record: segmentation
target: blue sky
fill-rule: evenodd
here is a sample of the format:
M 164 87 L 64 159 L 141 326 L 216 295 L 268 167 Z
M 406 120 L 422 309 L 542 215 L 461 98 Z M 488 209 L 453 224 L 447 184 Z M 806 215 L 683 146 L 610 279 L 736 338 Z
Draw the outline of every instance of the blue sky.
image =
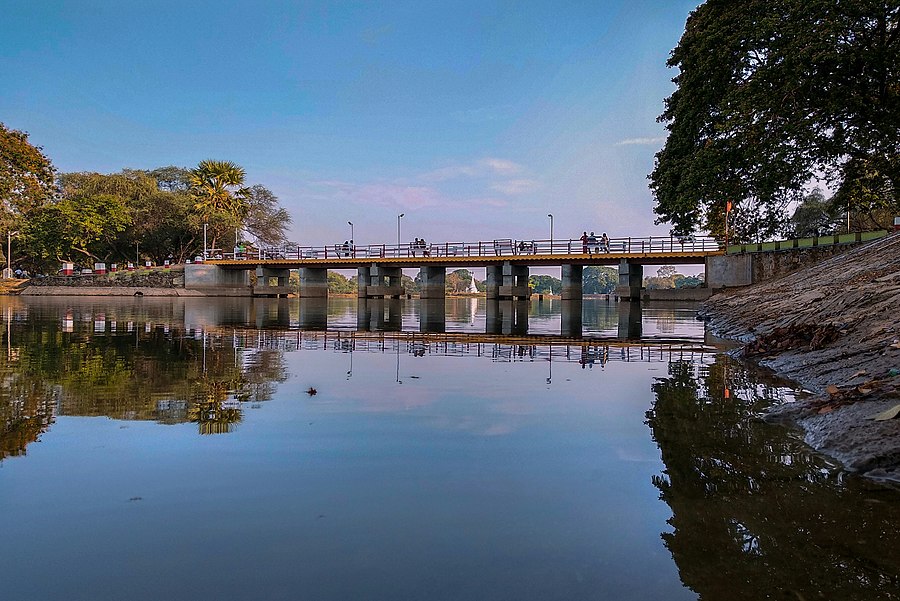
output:
M 397 214 L 404 213 L 402 238 L 425 237 L 429 242 L 549 237 L 549 213 L 553 213 L 555 238 L 578 237 L 584 229 L 634 236 L 668 232 L 668 227 L 653 225 L 652 200 L 646 178 L 666 131 L 655 120 L 673 86 L 665 62 L 697 1 L 661 0 L 558 2 L 226 2 L 0 0 L 0 121 L 29 133 L 61 171 L 113 171 L 169 165 L 192 166 L 206 158 L 231 160 L 247 168 L 249 183 L 262 183 L 274 191 L 294 218 L 292 238 L 306 245 L 346 240 L 352 220 L 358 244 L 396 241 Z

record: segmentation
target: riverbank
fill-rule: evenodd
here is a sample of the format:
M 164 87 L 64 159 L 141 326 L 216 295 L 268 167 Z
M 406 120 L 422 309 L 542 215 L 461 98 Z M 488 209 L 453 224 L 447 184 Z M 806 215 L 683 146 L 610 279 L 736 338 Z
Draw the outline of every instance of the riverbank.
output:
M 811 394 L 802 400 L 774 408 L 766 419 L 797 424 L 805 433 L 805 439 L 812 447 L 841 461 L 848 470 L 874 478 L 900 481 L 900 418 L 889 418 L 890 411 L 900 405 L 900 233 L 873 242 L 772 281 L 720 293 L 705 303 L 700 311 L 713 334 L 747 343 L 740 354 L 804 386 Z

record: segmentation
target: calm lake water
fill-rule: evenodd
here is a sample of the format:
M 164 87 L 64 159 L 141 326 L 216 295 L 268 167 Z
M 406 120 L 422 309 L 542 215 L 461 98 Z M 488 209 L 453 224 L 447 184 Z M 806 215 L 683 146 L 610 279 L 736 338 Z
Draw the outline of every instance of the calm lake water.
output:
M 805 447 L 796 434 L 756 419 L 768 404 L 792 399 L 794 392 L 728 358 L 706 336 L 692 306 L 635 306 L 587 300 L 581 308 L 550 301 L 500 304 L 466 298 L 440 303 L 213 299 L 0 299 L 3 322 L 0 357 L 0 526 L 5 549 L 0 566 L 0 598 L 14 600 L 256 599 L 365 600 L 798 599 L 900 599 L 900 495 L 896 489 L 853 478 Z

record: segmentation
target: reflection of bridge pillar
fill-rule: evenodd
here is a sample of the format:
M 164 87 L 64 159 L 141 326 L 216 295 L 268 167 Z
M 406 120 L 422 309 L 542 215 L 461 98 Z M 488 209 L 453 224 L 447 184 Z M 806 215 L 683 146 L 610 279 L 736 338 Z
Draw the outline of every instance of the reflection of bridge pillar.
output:
M 619 283 L 616 289 L 616 294 L 620 299 L 627 300 L 640 300 L 641 296 L 643 275 L 643 269 L 642 265 L 628 262 L 626 259 L 621 259 L 619 266 Z
M 400 283 L 402 274 L 401 268 L 381 265 L 376 264 L 372 264 L 369 271 L 369 284 L 366 290 L 366 296 L 370 298 L 399 298 L 403 291 Z
M 328 293 L 327 278 L 327 269 L 321 268 L 299 268 L 299 279 L 300 283 L 299 296 L 309 298 L 326 298 Z
M 366 291 L 370 281 L 370 266 L 360 266 L 357 270 L 357 276 L 358 298 L 366 298 Z
M 524 265 L 519 265 L 506 261 L 502 267 L 502 284 L 499 290 L 499 298 L 528 298 L 530 294 L 528 283 L 529 271 L 528 266 Z
M 561 277 L 562 285 L 561 296 L 562 300 L 571 300 L 580 301 L 583 297 L 583 265 L 562 265 Z
M 441 299 L 445 298 L 445 290 L 446 268 L 442 266 L 438 267 L 432 266 L 425 266 L 420 269 L 420 299 Z
M 299 304 L 299 327 L 303 330 L 323 330 L 327 329 L 327 298 L 301 298 Z
M 642 335 L 642 322 L 641 305 L 639 300 L 623 301 L 618 303 L 618 338 L 623 339 L 640 339 Z
M 582 335 L 582 330 L 583 320 L 582 316 L 583 310 L 583 303 L 581 299 L 576 300 L 561 300 L 561 336 L 580 338 Z
M 290 316 L 289 305 L 287 299 L 254 299 L 253 308 L 255 316 L 255 326 L 259 329 L 276 326 L 279 327 L 289 327 L 290 323 Z
M 529 302 L 521 300 L 491 300 L 486 303 L 486 325 L 485 329 L 487 334 L 522 335 L 527 334 L 528 328 L 528 314 Z
M 430 298 L 421 300 L 419 304 L 420 332 L 443 333 L 446 327 L 446 299 L 442 297 L 440 298 Z
M 486 291 L 486 298 L 491 299 L 495 299 L 499 298 L 499 292 L 503 276 L 502 265 L 490 265 L 486 267 L 486 278 L 484 282 Z
M 370 331 L 372 314 L 372 308 L 369 300 L 365 298 L 364 293 L 364 286 L 362 286 L 363 290 L 363 296 L 358 298 L 357 307 L 357 331 Z M 368 268 L 364 269 L 368 272 Z M 360 268 L 361 271 L 364 268 Z

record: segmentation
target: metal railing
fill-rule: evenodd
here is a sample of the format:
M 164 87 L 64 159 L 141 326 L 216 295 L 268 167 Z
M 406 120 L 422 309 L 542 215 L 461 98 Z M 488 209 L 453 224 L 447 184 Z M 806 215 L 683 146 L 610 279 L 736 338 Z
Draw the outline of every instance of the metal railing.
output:
M 317 259 L 401 258 L 432 257 L 485 257 L 508 256 L 583 256 L 629 254 L 686 253 L 711 252 L 722 251 L 723 245 L 713 237 L 648 236 L 612 238 L 605 241 L 594 239 L 585 242 L 580 239 L 524 240 L 505 238 L 477 242 L 405 243 L 399 245 L 379 244 L 362 245 L 338 244 L 319 246 L 285 245 L 277 247 L 249 248 L 244 252 L 218 253 L 211 255 L 209 259 L 238 260 L 268 260 L 299 261 Z

